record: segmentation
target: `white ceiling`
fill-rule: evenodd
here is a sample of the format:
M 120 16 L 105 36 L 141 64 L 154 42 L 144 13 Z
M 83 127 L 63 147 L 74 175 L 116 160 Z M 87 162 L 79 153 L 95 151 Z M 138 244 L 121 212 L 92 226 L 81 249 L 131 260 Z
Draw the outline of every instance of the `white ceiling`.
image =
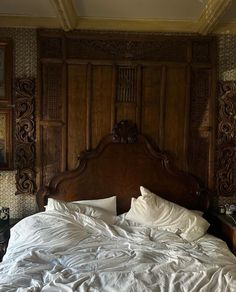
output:
M 236 0 L 0 0 L 0 27 L 34 27 L 63 28 L 64 30 L 83 29 L 117 30 L 171 32 L 196 32 L 204 34 L 211 33 L 236 33 Z

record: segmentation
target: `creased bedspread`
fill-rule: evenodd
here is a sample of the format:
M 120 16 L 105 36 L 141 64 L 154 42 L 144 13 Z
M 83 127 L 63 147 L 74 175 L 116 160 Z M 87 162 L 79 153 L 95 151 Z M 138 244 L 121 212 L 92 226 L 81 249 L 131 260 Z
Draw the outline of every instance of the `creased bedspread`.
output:
M 0 291 L 44 291 L 56 292 L 61 291 L 120 291 L 142 292 L 147 291 L 175 291 L 219 292 L 236 291 L 236 260 L 229 250 L 224 242 L 212 236 L 207 235 L 195 242 L 189 243 L 182 239 L 176 234 L 151 228 L 136 226 L 127 226 L 117 221 L 117 225 L 108 225 L 104 221 L 92 218 L 82 214 L 71 216 L 54 211 L 36 214 L 24 219 L 13 227 L 7 252 L 0 266 Z

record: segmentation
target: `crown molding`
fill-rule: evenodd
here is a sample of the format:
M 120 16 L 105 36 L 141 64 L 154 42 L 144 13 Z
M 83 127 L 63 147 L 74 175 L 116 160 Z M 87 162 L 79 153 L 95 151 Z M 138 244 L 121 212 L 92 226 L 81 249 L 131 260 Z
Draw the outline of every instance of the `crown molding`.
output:
M 25 16 L 1 15 L 0 18 L 0 27 L 16 27 L 35 28 L 60 28 L 61 26 L 59 21 L 58 18 L 54 17 L 33 17 Z
M 65 31 L 69 31 L 75 29 L 76 27 L 77 22 L 78 18 L 76 12 L 75 13 L 75 8 L 72 0 L 50 0 L 51 3 L 54 8 L 57 15 L 61 24 L 61 26 Z
M 197 23 L 188 21 L 175 21 L 169 20 L 161 21 L 157 20 L 137 19 L 132 20 L 116 19 L 99 19 L 93 18 L 79 17 L 77 24 L 77 29 L 92 30 L 103 30 L 134 31 L 169 32 L 193 33 L 197 32 Z
M 216 26 L 213 32 L 217 34 L 236 34 L 236 22 L 234 23 L 221 23 L 217 25 Z
M 201 34 L 205 35 L 212 32 L 215 26 L 220 18 L 232 2 L 232 0 L 208 0 L 208 1 L 198 21 L 198 32 Z

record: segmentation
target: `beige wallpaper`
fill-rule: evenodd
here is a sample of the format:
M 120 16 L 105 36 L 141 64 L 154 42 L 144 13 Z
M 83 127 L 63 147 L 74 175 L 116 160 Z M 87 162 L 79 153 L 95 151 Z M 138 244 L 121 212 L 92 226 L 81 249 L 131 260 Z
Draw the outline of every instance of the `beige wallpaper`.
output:
M 14 42 L 14 69 L 16 77 L 36 77 L 37 73 L 37 53 L 36 30 L 32 29 L 0 28 L 0 38 L 11 38 Z M 20 218 L 35 213 L 36 209 L 35 196 L 15 195 L 16 188 L 15 187 L 15 171 L 0 171 L 0 205 L 10 207 L 10 214 L 12 218 Z M 220 35 L 218 38 L 218 51 L 219 79 L 224 80 L 236 80 L 236 36 L 232 35 Z M 219 197 L 219 203 L 236 202 L 236 193 L 234 197 L 227 198 Z
M 37 67 L 37 53 L 36 30 L 34 29 L 0 28 L 0 38 L 9 38 L 13 39 L 14 45 L 14 75 L 16 78 L 21 77 L 36 77 Z M 36 209 L 36 204 L 34 196 L 19 195 L 15 195 L 16 188 L 15 185 L 15 171 L 0 171 L 0 206 L 10 207 L 10 216 L 13 218 L 21 218 L 28 215 L 35 213 Z

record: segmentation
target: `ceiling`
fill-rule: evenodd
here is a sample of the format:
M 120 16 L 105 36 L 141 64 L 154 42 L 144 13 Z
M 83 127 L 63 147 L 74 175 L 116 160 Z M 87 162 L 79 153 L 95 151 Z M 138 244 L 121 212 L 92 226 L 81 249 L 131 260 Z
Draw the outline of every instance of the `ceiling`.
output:
M 197 33 L 205 35 L 211 33 L 236 33 L 236 0 L 0 0 L 0 27 L 62 28 L 66 31 L 77 29 L 110 30 L 143 31 L 168 32 Z

